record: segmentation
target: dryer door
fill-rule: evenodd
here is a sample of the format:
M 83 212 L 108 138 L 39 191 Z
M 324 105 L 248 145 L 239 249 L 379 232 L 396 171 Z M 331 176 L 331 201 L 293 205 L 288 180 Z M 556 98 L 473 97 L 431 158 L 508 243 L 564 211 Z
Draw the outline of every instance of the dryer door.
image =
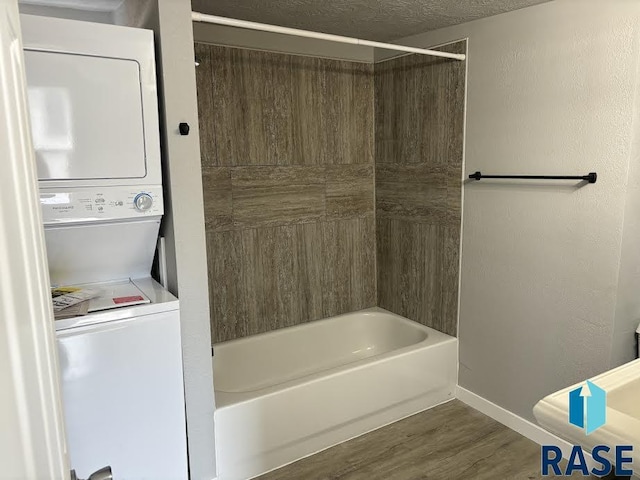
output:
M 140 73 L 140 66 L 136 60 L 34 50 L 25 50 L 25 59 L 33 138 L 37 161 L 39 180 L 80 180 L 145 178 L 147 169 Z

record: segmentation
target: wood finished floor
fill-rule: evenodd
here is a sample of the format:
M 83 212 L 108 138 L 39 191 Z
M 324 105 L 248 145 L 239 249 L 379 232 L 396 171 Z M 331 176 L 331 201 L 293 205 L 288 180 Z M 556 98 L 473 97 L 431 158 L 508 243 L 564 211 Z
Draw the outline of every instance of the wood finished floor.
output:
M 259 480 L 481 480 L 534 480 L 554 477 L 542 477 L 540 470 L 540 448 L 537 444 L 479 412 L 455 400 L 410 417 L 326 450 L 259 477 Z M 586 478 L 576 474 L 575 478 Z

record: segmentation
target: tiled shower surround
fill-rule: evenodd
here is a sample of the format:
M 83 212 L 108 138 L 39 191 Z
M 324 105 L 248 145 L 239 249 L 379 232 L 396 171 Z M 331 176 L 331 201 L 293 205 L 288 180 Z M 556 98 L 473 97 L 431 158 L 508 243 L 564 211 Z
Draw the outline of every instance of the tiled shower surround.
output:
M 464 104 L 464 63 L 413 55 L 374 65 L 196 44 L 198 95 L 213 343 L 303 323 L 377 305 L 449 334 L 456 335 L 461 181 Z M 465 51 L 464 42 L 446 48 L 452 51 Z
M 465 63 L 434 57 L 411 55 L 375 65 L 375 147 L 376 169 L 375 176 L 377 255 L 377 294 L 378 306 L 456 337 L 461 220 L 461 197 L 464 130 Z M 447 52 L 466 53 L 466 41 L 447 46 Z

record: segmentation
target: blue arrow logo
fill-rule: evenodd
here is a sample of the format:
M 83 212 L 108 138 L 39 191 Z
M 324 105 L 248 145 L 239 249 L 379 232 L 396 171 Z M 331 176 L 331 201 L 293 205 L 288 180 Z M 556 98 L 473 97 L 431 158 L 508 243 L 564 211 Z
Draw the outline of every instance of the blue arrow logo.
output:
M 586 434 L 588 435 L 603 426 L 606 422 L 606 391 L 588 380 L 584 385 L 569 392 L 569 423 L 585 430 Z

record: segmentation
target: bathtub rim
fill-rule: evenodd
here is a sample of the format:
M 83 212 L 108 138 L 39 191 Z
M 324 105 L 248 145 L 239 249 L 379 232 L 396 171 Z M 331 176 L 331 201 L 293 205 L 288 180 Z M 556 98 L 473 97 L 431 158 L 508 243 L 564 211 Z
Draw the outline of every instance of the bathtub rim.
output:
M 453 342 L 458 342 L 458 338 L 449 335 L 411 320 L 379 307 L 373 307 L 319 320 L 284 328 L 269 332 L 218 343 L 213 345 L 212 366 L 214 370 L 214 386 L 216 401 L 216 411 L 222 409 L 233 407 L 240 404 L 251 402 L 264 397 L 275 395 L 281 392 L 300 387 L 325 378 L 330 378 L 384 362 L 391 358 L 405 356 L 424 349 L 433 348 Z M 285 334 L 319 322 L 333 321 L 348 316 L 373 313 L 381 313 L 390 315 L 395 321 L 399 321 L 413 328 L 419 329 L 427 333 L 426 338 L 419 342 L 373 356 L 325 369 L 262 388 L 240 392 L 228 392 L 215 388 L 215 345 L 232 345 L 245 342 L 258 336 L 268 337 Z M 224 402 L 220 402 L 222 396 L 226 398 Z
M 405 324 L 415 328 L 416 326 L 421 330 L 431 332 L 442 335 L 450 336 L 431 327 L 429 327 L 380 307 L 368 307 L 368 308 L 333 316 L 310 321 L 291 326 L 247 336 L 215 343 L 211 346 L 215 354 L 215 346 L 221 346 L 234 345 L 238 343 L 243 343 L 254 339 L 259 336 L 265 338 L 279 336 L 308 327 L 330 322 L 346 317 L 362 314 L 382 313 L 391 316 Z

